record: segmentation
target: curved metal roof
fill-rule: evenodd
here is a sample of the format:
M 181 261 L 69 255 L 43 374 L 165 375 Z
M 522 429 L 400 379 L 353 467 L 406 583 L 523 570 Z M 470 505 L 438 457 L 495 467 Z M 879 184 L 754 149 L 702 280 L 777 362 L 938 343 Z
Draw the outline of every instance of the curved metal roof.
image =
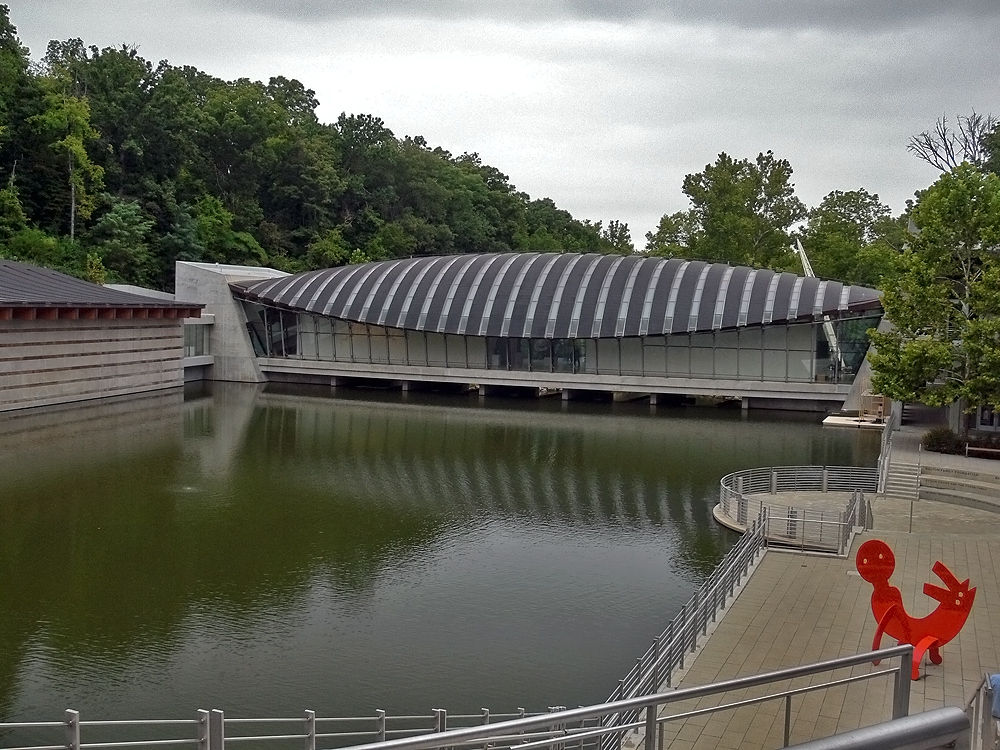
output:
M 772 271 L 686 260 L 591 254 L 507 253 L 424 257 L 376 262 L 307 272 L 277 279 L 232 285 L 237 296 L 259 303 L 381 326 L 462 335 L 547 338 L 585 338 L 635 336 L 706 331 L 806 319 L 880 307 L 878 292 L 873 289 Z

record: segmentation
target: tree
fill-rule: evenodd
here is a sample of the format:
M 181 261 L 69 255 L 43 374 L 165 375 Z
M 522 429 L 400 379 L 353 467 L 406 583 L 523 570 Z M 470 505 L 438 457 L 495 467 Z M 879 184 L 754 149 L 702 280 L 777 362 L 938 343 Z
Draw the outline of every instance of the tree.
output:
M 27 49 L 21 45 L 14 26 L 10 23 L 7 5 L 0 5 L 0 184 L 7 186 L 2 209 L 8 228 L 28 219 L 38 220 L 38 208 L 48 208 L 53 203 L 51 194 L 44 194 L 49 177 L 55 176 L 60 182 L 59 189 L 62 193 L 62 169 L 56 170 L 54 153 L 49 147 L 51 141 L 40 138 L 32 120 L 46 108 L 45 93 L 37 76 L 32 73 Z
M 309 267 L 314 269 L 334 267 L 346 264 L 350 260 L 351 251 L 345 242 L 341 232 L 337 229 L 332 229 L 310 245 L 305 260 Z
M 542 198 L 528 201 L 522 217 L 523 226 L 515 239 L 515 249 L 539 252 L 601 252 L 604 241 L 601 236 L 601 225 L 574 219 L 569 212 L 558 208 L 550 198 Z
M 686 258 L 690 252 L 693 238 L 699 228 L 698 217 L 692 209 L 684 212 L 678 212 L 669 215 L 665 214 L 660 220 L 655 232 L 647 232 L 645 254 L 654 257 L 672 258 L 677 257 Z
M 602 239 L 607 243 L 608 251 L 613 254 L 628 255 L 635 253 L 635 248 L 632 242 L 628 224 L 615 220 L 610 220 L 607 227 L 601 234 Z
M 23 92 L 28 76 L 28 52 L 20 43 L 15 28 L 9 20 L 9 11 L 6 5 L 0 5 L 0 138 L 4 135 L 2 131 L 6 131 L 11 121 L 11 106 Z
M 872 385 L 878 392 L 899 401 L 918 401 L 931 405 L 944 405 L 961 399 L 970 407 L 988 404 L 1000 409 L 1000 177 L 964 162 L 941 176 L 935 184 L 920 194 L 911 216 L 919 230 L 902 257 L 902 271 L 893 284 L 883 287 L 883 308 L 893 330 L 871 333 L 875 350 L 868 355 L 873 371 Z
M 204 250 L 209 261 L 235 264 L 260 265 L 266 261 L 266 253 L 253 236 L 245 232 L 235 231 L 233 225 L 234 215 L 225 208 L 219 199 L 211 195 L 203 195 L 194 208 L 197 225 L 195 234 L 197 242 Z
M 798 234 L 818 277 L 875 287 L 883 279 L 895 273 L 898 259 L 906 238 L 905 217 L 892 218 L 890 208 L 881 202 L 878 196 L 861 188 L 854 191 L 833 191 L 824 198 L 820 205 L 809 210 L 807 224 Z
M 798 264 L 790 249 L 790 228 L 806 216 L 805 206 L 794 194 L 791 164 L 769 152 L 759 154 L 753 162 L 746 159 L 736 160 L 722 152 L 714 164 L 708 164 L 701 173 L 686 175 L 682 189 L 693 205 L 688 214 L 675 214 L 661 219 L 662 231 L 647 238 L 647 252 L 660 253 L 666 252 L 694 259 L 784 270 Z
M 15 233 L 27 228 L 27 220 L 20 202 L 16 188 L 11 184 L 7 188 L 0 190 L 0 242 L 8 241 Z
M 39 131 L 50 140 L 50 148 L 64 159 L 69 195 L 69 207 L 68 226 L 70 239 L 75 239 L 77 218 L 87 219 L 95 207 L 97 195 L 103 184 L 103 169 L 92 160 L 87 150 L 87 144 L 98 137 L 98 132 L 91 127 L 89 117 L 89 106 L 85 98 L 54 91 L 46 97 L 46 110 L 32 119 Z
M 907 149 L 923 161 L 943 172 L 955 169 L 960 163 L 967 162 L 978 167 L 983 167 L 991 157 L 996 158 L 994 137 L 1000 125 L 1000 120 L 991 114 L 982 115 L 973 111 L 971 115 L 957 117 L 957 129 L 949 125 L 946 115 L 939 118 L 933 130 L 925 131 L 910 138 Z
M 103 168 L 92 159 L 87 147 L 90 143 L 99 139 L 100 135 L 92 126 L 83 70 L 88 60 L 88 53 L 80 39 L 72 39 L 64 42 L 50 41 L 47 53 L 43 61 L 47 71 L 45 105 L 43 111 L 28 120 L 49 144 L 49 148 L 64 159 L 69 191 L 69 208 L 68 225 L 70 240 L 75 240 L 77 218 L 87 219 L 96 206 L 96 199 L 103 185 Z
M 148 283 L 153 273 L 153 262 L 147 241 L 153 222 L 142 210 L 136 201 L 109 198 L 110 208 L 95 223 L 88 233 L 87 239 L 94 248 L 103 268 L 112 273 L 120 281 L 141 286 Z
M 87 254 L 98 256 L 109 279 L 139 280 L 167 290 L 172 282 L 173 262 L 178 259 L 271 265 L 291 272 L 366 257 L 375 259 L 434 254 L 536 250 L 631 252 L 631 241 L 625 224 L 579 221 L 547 199 L 533 201 L 475 153 L 452 154 L 418 136 L 399 138 L 375 115 L 342 115 L 333 125 L 318 122 L 316 94 L 295 80 L 277 76 L 265 83 L 243 79 L 225 81 L 188 66 L 149 63 L 128 45 L 99 49 L 75 38 L 51 43 L 41 65 L 32 65 L 4 6 L 0 4 L 0 242 L 14 243 L 25 257 L 47 259 L 74 274 L 100 276 Z

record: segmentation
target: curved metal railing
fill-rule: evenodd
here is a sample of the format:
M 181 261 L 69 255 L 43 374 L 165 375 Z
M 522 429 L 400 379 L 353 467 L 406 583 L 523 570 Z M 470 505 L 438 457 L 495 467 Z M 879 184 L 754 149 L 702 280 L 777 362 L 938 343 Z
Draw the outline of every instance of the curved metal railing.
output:
M 751 522 L 763 519 L 765 537 L 771 542 L 846 555 L 855 527 L 868 525 L 868 506 L 863 493 L 876 493 L 879 481 L 879 469 L 875 467 L 829 466 L 784 466 L 748 469 L 730 473 L 721 479 L 718 512 L 736 528 L 748 528 Z M 780 498 L 782 492 L 849 492 L 852 496 L 843 510 L 819 510 L 780 504 Z

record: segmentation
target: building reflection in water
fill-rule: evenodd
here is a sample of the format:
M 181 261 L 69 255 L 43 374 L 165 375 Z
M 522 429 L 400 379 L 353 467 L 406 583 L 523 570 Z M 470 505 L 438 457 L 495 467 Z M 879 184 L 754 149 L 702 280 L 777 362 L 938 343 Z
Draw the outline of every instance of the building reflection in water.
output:
M 683 409 L 651 415 L 639 408 L 576 404 L 566 413 L 558 402 L 469 402 L 456 398 L 358 394 L 345 399 L 216 383 L 209 394 L 168 394 L 5 416 L 0 423 L 0 560 L 4 625 L 0 630 L 0 711 L 5 719 L 58 717 L 65 707 L 117 718 L 191 714 L 197 707 L 218 706 L 240 714 L 298 715 L 305 706 L 326 713 L 426 711 L 441 704 L 453 710 L 575 704 L 602 698 L 734 540 L 710 519 L 720 475 L 738 468 L 768 464 L 872 462 L 878 447 L 859 434 L 824 431 L 812 422 L 744 421 L 739 414 Z

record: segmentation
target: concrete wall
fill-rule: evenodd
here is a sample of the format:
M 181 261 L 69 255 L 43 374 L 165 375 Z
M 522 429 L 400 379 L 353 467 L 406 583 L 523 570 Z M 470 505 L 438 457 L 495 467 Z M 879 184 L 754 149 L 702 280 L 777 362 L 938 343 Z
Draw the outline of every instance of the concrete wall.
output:
M 228 283 L 280 277 L 289 274 L 271 269 L 178 261 L 175 265 L 175 300 L 205 304 L 204 313 L 214 315 L 210 347 L 214 360 L 211 376 L 213 380 L 243 382 L 262 382 L 266 380 L 260 369 L 247 332 L 247 319 L 241 304 L 233 299 Z
M 116 319 L 64 320 L 12 320 L 0 322 L 0 411 L 151 391 L 183 385 L 183 319 Z

